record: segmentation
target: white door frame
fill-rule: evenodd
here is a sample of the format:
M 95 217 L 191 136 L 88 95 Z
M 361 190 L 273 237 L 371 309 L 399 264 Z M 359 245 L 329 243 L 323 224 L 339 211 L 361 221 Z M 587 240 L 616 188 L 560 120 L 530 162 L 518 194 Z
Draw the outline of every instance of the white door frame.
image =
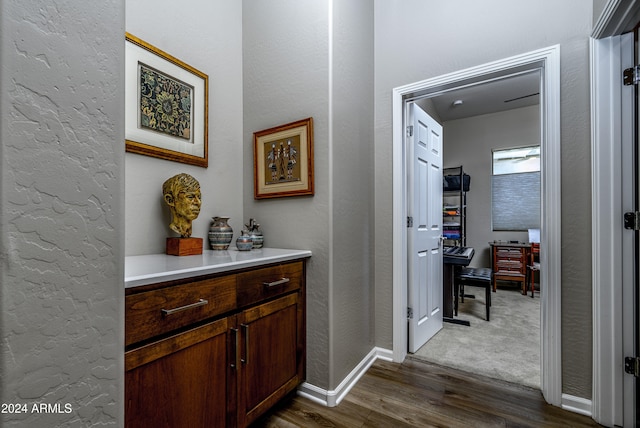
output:
M 561 363 L 561 215 L 560 112 L 560 46 L 556 45 L 550 47 L 399 87 L 393 89 L 392 98 L 393 231 L 393 359 L 397 362 L 403 361 L 407 353 L 407 263 L 406 188 L 404 133 L 405 125 L 404 111 L 407 100 L 489 80 L 499 79 L 514 74 L 537 70 L 541 72 L 541 121 L 542 125 L 541 142 L 542 157 L 541 174 L 541 262 L 545 268 L 541 272 L 541 344 L 542 392 L 547 402 L 557 406 L 561 405 L 562 378 Z
M 633 253 L 623 249 L 633 248 L 633 232 L 623 230 L 622 217 L 624 212 L 633 210 L 632 188 L 633 174 L 633 127 L 634 101 L 633 88 L 621 85 L 622 70 L 633 65 L 633 35 L 625 35 L 640 19 L 640 0 L 610 0 L 606 5 L 592 32 L 590 43 L 591 80 L 592 174 L 592 209 L 593 355 L 592 415 L 595 421 L 606 426 L 632 426 L 634 401 L 633 379 L 624 373 L 622 366 L 624 356 L 633 354 L 632 334 L 625 327 L 633 324 L 633 292 L 634 282 Z
M 630 186 L 633 176 L 633 158 L 629 142 L 633 138 L 632 121 L 634 95 L 632 87 L 623 88 L 621 82 L 615 85 L 616 81 L 622 79 L 622 64 L 633 65 L 633 35 L 624 37 L 616 36 L 600 40 L 591 39 L 592 83 L 591 97 L 592 111 L 592 149 L 592 277 L 593 359 L 592 416 L 597 422 L 606 426 L 623 426 L 623 386 L 625 379 L 622 368 L 623 354 L 623 328 L 626 311 L 631 312 L 631 324 L 633 320 L 633 298 L 623 299 L 623 289 L 628 285 L 633 286 L 633 252 L 624 252 L 622 248 L 633 248 L 633 232 L 623 230 L 623 212 L 633 211 L 632 192 L 622 186 Z M 622 307 L 626 303 L 631 305 L 631 311 Z

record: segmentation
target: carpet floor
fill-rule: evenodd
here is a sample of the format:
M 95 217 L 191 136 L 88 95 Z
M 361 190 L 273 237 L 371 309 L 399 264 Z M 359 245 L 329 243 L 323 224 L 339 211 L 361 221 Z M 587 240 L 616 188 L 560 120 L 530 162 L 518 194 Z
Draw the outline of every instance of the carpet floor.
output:
M 465 298 L 463 303 L 459 303 L 458 318 L 470 321 L 470 326 L 459 325 L 445 322 L 442 330 L 438 333 L 414 354 L 410 354 L 409 357 L 434 363 L 534 388 L 540 389 L 540 297 L 538 292 L 533 300 L 530 295 L 524 297 L 517 288 L 500 288 L 491 297 L 492 301 L 489 323 L 485 319 L 485 306 L 484 289 L 466 286 L 465 293 L 475 295 L 475 298 Z

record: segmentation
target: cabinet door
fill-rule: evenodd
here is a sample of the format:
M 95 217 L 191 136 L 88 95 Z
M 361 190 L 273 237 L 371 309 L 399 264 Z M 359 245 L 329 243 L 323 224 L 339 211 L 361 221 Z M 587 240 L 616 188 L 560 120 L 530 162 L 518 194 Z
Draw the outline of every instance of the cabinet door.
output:
M 227 332 L 230 324 L 229 319 L 225 318 L 125 353 L 125 425 L 131 428 L 154 427 L 225 427 L 227 423 L 227 402 L 228 380 L 230 373 L 227 362 Z
M 238 426 L 245 426 L 252 422 L 285 395 L 296 388 L 303 379 L 304 373 L 304 324 L 301 295 L 297 292 L 244 311 L 238 317 L 238 326 L 240 330 L 240 369 L 238 373 Z

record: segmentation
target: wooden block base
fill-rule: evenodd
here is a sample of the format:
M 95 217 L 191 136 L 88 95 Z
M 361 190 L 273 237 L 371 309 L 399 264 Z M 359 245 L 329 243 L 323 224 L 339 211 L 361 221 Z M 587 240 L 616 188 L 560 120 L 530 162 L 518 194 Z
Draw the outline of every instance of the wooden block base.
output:
M 203 253 L 203 238 L 196 238 L 192 237 L 188 238 L 180 238 L 172 237 L 166 239 L 166 254 L 169 255 L 181 256 L 194 255 L 198 255 Z

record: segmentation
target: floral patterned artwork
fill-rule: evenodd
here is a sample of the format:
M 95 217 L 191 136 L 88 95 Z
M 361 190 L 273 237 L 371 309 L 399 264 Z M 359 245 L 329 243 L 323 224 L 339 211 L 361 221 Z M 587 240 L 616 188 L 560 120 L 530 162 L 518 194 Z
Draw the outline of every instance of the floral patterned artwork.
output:
M 273 141 L 264 143 L 264 149 L 266 165 L 265 172 L 265 184 L 274 184 L 278 183 L 300 181 L 300 168 L 298 164 L 298 155 L 300 148 L 300 136 L 296 135 L 282 140 Z
M 139 62 L 140 85 L 139 90 L 140 126 L 155 131 L 190 141 L 192 136 L 192 110 L 193 88 L 185 83 L 163 74 Z

